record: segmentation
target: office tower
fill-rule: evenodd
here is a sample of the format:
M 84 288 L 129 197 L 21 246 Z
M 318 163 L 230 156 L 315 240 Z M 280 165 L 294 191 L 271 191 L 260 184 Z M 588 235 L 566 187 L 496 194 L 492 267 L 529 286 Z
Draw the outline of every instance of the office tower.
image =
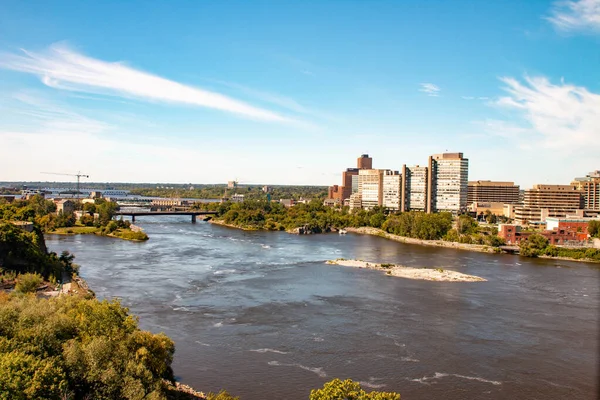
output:
M 427 200 L 427 212 L 438 212 L 443 211 L 450 212 L 457 214 L 464 212 L 467 207 L 468 181 L 468 159 L 464 158 L 462 153 L 444 153 L 429 156 Z
M 582 191 L 583 199 L 584 203 L 582 207 L 588 210 L 600 210 L 600 169 L 589 173 L 586 177 L 580 178 L 575 178 L 571 185 L 577 186 L 577 189 Z
M 476 181 L 468 181 L 468 188 L 467 203 L 468 205 L 479 202 L 492 203 L 515 204 L 519 204 L 519 195 L 520 187 L 512 182 L 504 182 L 484 180 L 480 180 Z
M 382 170 L 364 169 L 360 169 L 358 177 L 358 192 L 362 199 L 362 208 L 366 209 L 370 209 L 376 206 L 382 206 L 382 191 L 383 187 L 382 182 L 383 172 Z
M 401 203 L 400 207 L 402 211 L 427 211 L 427 206 L 426 208 L 428 181 L 428 168 L 419 166 L 417 165 L 408 167 L 403 164 L 401 176 L 402 181 L 401 185 L 402 189 L 401 196 Z
M 525 191 L 523 205 L 519 207 L 515 207 L 515 222 L 518 224 L 527 224 L 544 222 L 547 217 L 564 217 L 568 214 L 577 212 L 576 210 L 582 209 L 583 203 L 582 191 L 578 189 L 576 185 L 545 185 L 539 184 L 533 186 L 533 188 Z
M 400 210 L 401 203 L 402 181 L 400 173 L 398 171 L 384 170 L 382 173 L 382 206 L 389 210 L 396 211 Z

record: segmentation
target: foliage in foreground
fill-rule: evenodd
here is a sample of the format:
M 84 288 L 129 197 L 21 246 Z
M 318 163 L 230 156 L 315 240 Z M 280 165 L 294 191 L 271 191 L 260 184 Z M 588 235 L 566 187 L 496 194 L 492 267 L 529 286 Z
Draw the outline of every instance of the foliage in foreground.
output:
M 86 300 L 78 297 L 65 296 L 48 300 L 27 296 L 8 295 L 0 293 L 0 384 L 0 399 L 26 400 L 31 399 L 166 399 L 164 379 L 173 381 L 171 365 L 174 352 L 174 344 L 167 336 L 139 330 L 136 319 L 128 314 L 128 310 L 115 301 Z
M 586 259 L 596 261 L 600 261 L 600 249 L 588 248 L 572 248 L 560 247 L 549 245 L 549 241 L 543 236 L 537 233 L 531 235 L 525 240 L 521 241 L 519 245 L 520 249 L 520 255 L 528 257 L 538 257 L 543 255 L 553 257 L 566 257 L 576 259 Z
M 309 400 L 400 400 L 400 394 L 392 392 L 366 392 L 361 388 L 360 384 L 349 379 L 342 381 L 339 379 L 335 379 L 329 382 L 328 382 L 320 389 L 312 390 L 310 394 Z

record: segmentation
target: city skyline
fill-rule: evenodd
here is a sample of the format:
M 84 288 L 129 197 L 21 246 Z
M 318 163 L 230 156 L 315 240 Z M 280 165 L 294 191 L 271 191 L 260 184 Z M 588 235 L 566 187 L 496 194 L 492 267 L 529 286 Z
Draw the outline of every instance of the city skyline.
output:
M 600 58 L 600 0 L 581 0 L 564 2 L 440 3 L 405 2 L 368 4 L 337 2 L 279 4 L 265 1 L 233 5 L 214 3 L 145 6 L 141 3 L 92 5 L 65 1 L 50 8 L 43 2 L 3 2 L 0 14 L 0 181 L 44 181 L 41 171 L 88 174 L 93 182 L 120 182 L 223 183 L 237 178 L 241 183 L 339 185 L 339 174 L 358 154 L 369 153 L 374 159 L 373 168 L 400 170 L 403 165 L 426 165 L 429 153 L 462 152 L 470 159 L 469 180 L 513 181 L 524 189 L 540 184 L 565 184 L 598 168 L 600 147 Z

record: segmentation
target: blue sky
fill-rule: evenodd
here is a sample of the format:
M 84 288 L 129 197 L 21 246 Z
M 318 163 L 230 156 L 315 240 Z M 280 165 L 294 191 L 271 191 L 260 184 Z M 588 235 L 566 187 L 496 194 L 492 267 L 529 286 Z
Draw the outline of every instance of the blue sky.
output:
M 340 170 L 353 166 L 359 153 L 370 153 L 376 168 L 400 169 L 403 164 L 425 164 L 430 154 L 461 150 L 470 160 L 470 179 L 512 180 L 527 188 L 536 183 L 565 183 L 600 167 L 600 0 L 552 1 L 366 1 L 136 2 L 4 1 L 0 3 L 0 180 L 48 180 L 40 171 L 86 172 L 92 181 L 108 181 L 221 183 L 235 178 L 244 183 L 302 184 L 340 184 Z

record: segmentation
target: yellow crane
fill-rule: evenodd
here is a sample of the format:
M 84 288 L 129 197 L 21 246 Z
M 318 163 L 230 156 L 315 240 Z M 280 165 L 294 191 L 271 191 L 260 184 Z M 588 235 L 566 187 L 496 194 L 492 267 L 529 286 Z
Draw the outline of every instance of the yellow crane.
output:
M 89 178 L 89 175 L 85 174 L 81 174 L 79 170 L 77 174 L 74 174 L 58 173 L 48 172 L 40 172 L 43 174 L 59 175 L 68 176 L 73 176 L 77 178 L 77 183 L 76 188 L 77 192 L 76 194 L 76 198 L 79 199 L 80 189 L 80 178 L 82 177 Z

